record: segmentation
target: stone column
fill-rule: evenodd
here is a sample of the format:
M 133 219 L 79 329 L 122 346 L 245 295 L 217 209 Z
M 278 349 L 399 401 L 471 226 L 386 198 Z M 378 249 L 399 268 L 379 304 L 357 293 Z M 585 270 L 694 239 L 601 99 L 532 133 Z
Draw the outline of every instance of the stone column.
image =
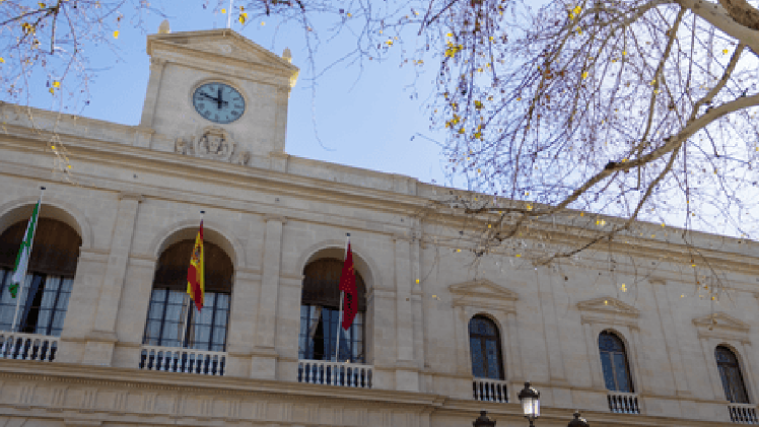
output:
M 277 353 L 275 347 L 276 322 L 281 264 L 283 226 L 287 221 L 285 217 L 270 216 L 266 217 L 261 286 L 258 301 L 258 310 L 256 324 L 256 337 L 251 374 L 259 378 L 275 379 L 276 375 L 276 365 Z
M 87 335 L 83 363 L 110 366 L 112 362 L 113 351 L 115 344 L 118 339 L 116 333 L 116 322 L 130 254 L 139 204 L 144 199 L 141 195 L 130 193 L 123 193 L 119 195 L 120 201 L 114 226 L 110 250 L 105 277 L 99 291 L 95 320 L 90 331 Z

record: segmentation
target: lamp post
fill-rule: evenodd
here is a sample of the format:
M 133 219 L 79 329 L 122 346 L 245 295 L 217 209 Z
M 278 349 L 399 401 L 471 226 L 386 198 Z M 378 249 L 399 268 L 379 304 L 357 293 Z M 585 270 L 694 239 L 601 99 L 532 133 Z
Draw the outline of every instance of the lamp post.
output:
M 568 427 L 589 427 L 589 423 L 585 419 L 580 417 L 582 415 L 577 410 L 574 414 L 574 419 L 569 422 Z
M 540 416 L 540 393 L 535 388 L 531 387 L 530 382 L 525 382 L 525 388 L 519 392 L 518 397 L 522 404 L 524 416 L 529 419 L 530 427 L 534 427 L 534 420 Z
M 519 392 L 518 397 L 522 404 L 524 416 L 529 419 L 530 427 L 534 427 L 534 420 L 540 416 L 540 392 L 531 386 L 529 382 L 525 382 L 525 388 Z M 489 418 L 486 411 L 481 411 L 479 416 L 473 423 L 473 427 L 495 427 L 496 421 Z M 579 411 L 575 411 L 573 420 L 568 423 L 568 427 L 590 427 L 586 419 L 582 418 Z
M 476 427 L 494 427 L 496 423 L 496 421 L 491 419 L 487 416 L 487 411 L 481 411 L 480 413 L 480 417 L 479 417 L 473 422 L 473 426 Z

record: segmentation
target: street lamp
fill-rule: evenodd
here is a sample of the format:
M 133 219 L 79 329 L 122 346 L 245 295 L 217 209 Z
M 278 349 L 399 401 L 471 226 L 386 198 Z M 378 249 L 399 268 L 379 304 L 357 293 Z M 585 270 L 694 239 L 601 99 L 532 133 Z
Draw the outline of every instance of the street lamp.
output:
M 581 415 L 577 410 L 574 414 L 574 418 L 573 420 L 569 422 L 568 427 L 589 427 L 589 423 L 584 418 L 580 418 Z
M 525 382 L 525 388 L 519 392 L 518 397 L 522 404 L 524 416 L 529 419 L 530 427 L 534 427 L 534 420 L 540 416 L 540 393 L 531 386 L 529 382 Z
M 489 418 L 486 411 L 481 411 L 480 413 L 480 417 L 479 417 L 473 422 L 473 426 L 476 427 L 494 427 L 496 423 L 496 421 Z

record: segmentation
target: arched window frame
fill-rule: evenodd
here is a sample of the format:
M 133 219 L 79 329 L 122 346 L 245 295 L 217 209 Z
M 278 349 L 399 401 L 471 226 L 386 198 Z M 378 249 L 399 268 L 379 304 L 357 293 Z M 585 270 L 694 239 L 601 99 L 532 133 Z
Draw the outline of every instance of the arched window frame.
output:
M 705 359 L 709 366 L 707 370 L 709 374 L 713 388 L 713 395 L 716 400 L 722 400 L 726 398 L 714 350 L 719 346 L 727 347 L 735 354 L 739 362 L 749 402 L 755 402 L 756 390 L 753 381 L 753 364 L 751 358 L 747 357 L 753 350 L 749 337 L 750 325 L 737 318 L 731 316 L 725 313 L 718 312 L 693 319 L 693 323 L 696 329 Z
M 498 323 L 489 316 L 482 314 L 478 314 L 470 318 L 468 328 L 469 334 L 472 375 L 476 378 L 482 378 L 498 380 L 504 380 L 505 378 L 503 359 L 503 348 L 500 329 Z M 493 334 L 483 334 L 475 330 L 475 322 L 484 322 L 484 326 L 491 326 L 494 332 Z M 494 351 L 496 353 L 493 360 L 489 360 L 489 352 Z M 477 360 L 476 354 L 480 355 L 480 359 L 481 366 L 476 366 Z M 489 341 L 495 345 L 491 348 L 488 348 Z M 483 374 L 478 376 L 478 371 Z
M 339 292 L 337 296 L 337 302 L 330 297 L 313 295 L 307 295 L 310 291 L 306 289 L 307 281 L 311 280 L 307 275 L 308 270 L 318 265 L 317 263 L 330 263 L 331 276 L 335 276 L 334 285 L 336 290 L 339 284 L 340 275 L 344 261 L 330 256 L 314 258 L 304 266 L 303 283 L 301 288 L 300 319 L 298 342 L 299 359 L 312 360 L 333 360 L 327 354 L 332 354 L 336 339 L 339 311 Z M 357 270 L 357 285 L 359 292 L 359 312 L 349 330 L 345 331 L 341 328 L 340 362 L 348 360 L 353 363 L 366 363 L 368 359 L 367 318 L 368 305 L 366 284 L 363 280 L 363 275 Z M 314 346 L 317 342 L 315 334 L 321 329 L 322 345 L 327 342 L 329 347 L 320 351 Z M 354 266 L 356 258 L 354 253 Z
M 508 385 L 508 401 L 514 402 L 518 401 L 517 394 L 523 385 L 522 382 L 512 383 L 511 378 L 524 378 L 522 369 L 523 363 L 518 341 L 510 337 L 518 337 L 516 312 L 516 304 L 518 297 L 517 293 L 486 279 L 472 281 L 455 284 L 448 287 L 448 291 L 452 296 L 454 323 L 455 327 L 454 333 L 457 373 L 463 376 L 472 376 L 472 359 L 469 334 L 469 322 L 475 315 L 484 315 L 495 321 L 500 333 L 503 379 Z
M 174 241 L 165 247 L 156 262 L 143 336 L 143 344 L 168 347 L 189 348 L 207 351 L 226 351 L 228 343 L 230 313 L 234 274 L 234 265 L 230 256 L 222 247 L 208 240 L 204 241 L 206 270 L 205 284 L 206 288 L 204 306 L 200 313 L 186 295 L 186 270 L 182 268 L 177 269 L 175 265 L 170 268 L 170 272 L 163 272 L 162 257 L 170 251 L 179 250 L 178 256 L 180 263 L 189 265 L 194 239 L 182 239 Z M 222 260 L 231 271 L 224 272 L 223 277 L 211 275 L 208 264 L 213 262 L 214 255 L 227 258 Z M 165 332 L 168 323 L 177 333 Z M 205 336 L 200 330 L 208 330 L 207 339 L 197 340 Z
M 636 391 L 631 372 L 629 357 L 625 340 L 619 334 L 612 330 L 604 330 L 598 336 L 598 340 L 599 356 L 601 360 L 601 366 L 605 385 L 607 390 L 614 392 L 633 393 Z M 615 348 L 605 348 L 608 342 L 616 344 Z M 620 367 L 620 359 L 624 364 Z
M 603 370 L 598 338 L 602 332 L 607 331 L 615 333 L 625 344 L 629 373 L 635 395 L 642 392 L 643 385 L 639 376 L 638 353 L 640 346 L 640 332 L 638 321 L 640 314 L 639 310 L 632 306 L 612 297 L 600 297 L 594 299 L 578 302 L 577 307 L 581 317 L 588 356 L 587 359 L 592 385 L 594 389 L 607 391 L 609 393 L 616 393 L 607 389 L 603 376 Z M 644 400 L 639 400 L 641 413 L 645 413 Z
M 717 365 L 726 400 L 731 403 L 744 404 L 749 404 L 751 400 L 748 392 L 747 379 L 742 368 L 741 359 L 740 355 L 734 349 L 727 345 L 722 344 L 715 347 L 715 361 Z M 720 352 L 728 357 L 732 356 L 734 363 L 731 361 L 720 361 Z M 729 371 L 733 372 L 732 379 Z
M 9 288 L 15 262 L 30 216 L 13 222 L 0 233 L 2 255 L 0 275 L 0 323 L 3 330 L 11 330 L 17 302 L 20 302 L 17 318 L 16 331 L 52 336 L 60 336 L 62 332 L 76 273 L 82 240 L 78 231 L 67 222 L 56 218 L 49 218 L 41 212 L 37 225 L 34 241 L 25 279 L 16 300 L 10 296 Z M 64 251 L 68 251 L 68 255 L 61 255 Z M 61 209 L 53 208 L 57 212 Z

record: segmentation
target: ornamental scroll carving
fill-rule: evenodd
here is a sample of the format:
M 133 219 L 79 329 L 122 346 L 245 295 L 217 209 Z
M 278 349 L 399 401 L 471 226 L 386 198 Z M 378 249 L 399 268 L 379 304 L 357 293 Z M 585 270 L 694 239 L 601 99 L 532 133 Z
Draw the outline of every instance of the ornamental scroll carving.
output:
M 210 159 L 225 161 L 236 164 L 245 165 L 249 163 L 251 156 L 250 152 L 246 150 L 238 150 L 236 142 L 232 138 L 228 131 L 221 128 L 210 126 L 203 129 L 195 135 L 182 137 L 177 138 L 175 142 L 175 152 L 181 154 Z

